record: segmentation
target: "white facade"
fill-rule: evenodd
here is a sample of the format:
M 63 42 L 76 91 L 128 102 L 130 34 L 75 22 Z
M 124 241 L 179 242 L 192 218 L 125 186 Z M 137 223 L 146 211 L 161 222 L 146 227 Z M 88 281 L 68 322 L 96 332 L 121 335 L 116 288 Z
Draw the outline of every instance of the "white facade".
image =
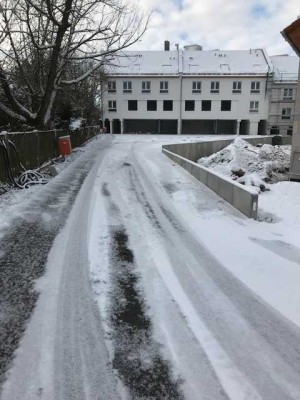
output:
M 114 66 L 109 69 L 109 90 L 105 92 L 103 99 L 103 108 L 106 125 L 111 132 L 118 133 L 141 132 L 164 133 L 212 133 L 229 134 L 236 133 L 251 134 L 266 133 L 269 108 L 269 89 L 268 84 L 272 70 L 271 62 L 264 50 L 260 49 L 245 51 L 204 51 L 198 50 L 147 52 L 127 52 L 125 56 L 114 59 Z

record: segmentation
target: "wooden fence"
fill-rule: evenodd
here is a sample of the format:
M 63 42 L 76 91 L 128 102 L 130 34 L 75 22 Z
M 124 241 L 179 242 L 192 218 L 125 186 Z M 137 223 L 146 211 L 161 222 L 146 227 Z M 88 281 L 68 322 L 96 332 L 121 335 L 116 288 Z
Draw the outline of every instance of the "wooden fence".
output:
M 72 131 L 64 130 L 38 131 L 28 132 L 18 132 L 3 134 L 5 133 L 0 134 L 0 140 L 5 138 L 13 142 L 16 147 L 19 154 L 20 160 L 26 169 L 33 169 L 38 167 L 46 161 L 55 157 L 59 156 L 58 149 L 58 138 L 66 135 L 70 135 L 72 146 L 74 148 L 79 146 L 100 133 L 100 126 L 89 126 L 82 128 Z M 18 176 L 20 172 L 17 158 L 12 149 L 10 153 L 13 175 Z M 0 182 L 5 182 L 7 178 L 6 177 L 3 156 L 0 151 Z

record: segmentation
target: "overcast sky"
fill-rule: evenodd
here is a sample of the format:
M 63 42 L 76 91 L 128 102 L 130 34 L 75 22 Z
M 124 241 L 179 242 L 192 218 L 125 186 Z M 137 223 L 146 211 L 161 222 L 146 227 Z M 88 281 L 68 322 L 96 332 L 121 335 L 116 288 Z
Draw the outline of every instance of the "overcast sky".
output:
M 180 47 L 189 44 L 200 44 L 205 49 L 233 49 L 266 48 L 270 55 L 290 53 L 288 54 L 296 55 L 280 34 L 282 30 L 300 15 L 300 0 L 178 0 L 138 0 L 140 8 L 145 11 L 153 10 L 149 29 L 141 41 L 131 48 L 142 50 L 162 50 L 164 40 L 169 40 L 171 44 L 171 49 L 175 49 L 175 43 L 179 43 Z

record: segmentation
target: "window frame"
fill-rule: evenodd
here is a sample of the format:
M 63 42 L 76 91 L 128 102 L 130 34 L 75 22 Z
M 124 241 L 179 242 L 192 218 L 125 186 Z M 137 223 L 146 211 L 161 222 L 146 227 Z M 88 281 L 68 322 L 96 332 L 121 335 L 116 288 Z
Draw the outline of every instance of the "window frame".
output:
M 123 81 L 123 93 L 132 93 L 132 81 Z
M 232 92 L 233 93 L 242 93 L 242 81 L 233 81 Z
M 284 88 L 283 96 L 283 100 L 293 100 L 294 91 L 293 88 Z M 289 94 L 286 94 L 287 91 L 287 93 L 291 92 L 290 96 Z
M 114 80 L 109 80 L 107 83 L 107 89 L 108 93 L 116 93 L 116 81 Z M 109 87 L 112 86 L 114 87 Z
M 220 81 L 211 81 L 210 93 L 214 93 L 218 94 L 220 91 Z
M 109 100 L 108 103 L 108 111 L 111 112 L 116 112 L 117 110 L 117 104 L 116 100 Z
M 160 93 L 169 93 L 169 81 L 160 81 Z
M 259 81 L 251 81 L 251 88 L 250 92 L 253 93 L 260 93 L 261 86 L 260 85 L 261 82 Z
M 151 93 L 151 81 L 142 81 L 142 93 Z M 149 88 L 146 87 L 149 86 Z M 144 87 L 145 85 L 145 89 Z
M 284 107 L 286 108 L 282 108 L 281 113 L 281 119 L 284 120 L 291 120 L 292 114 L 292 108 L 290 107 Z
M 256 112 L 258 113 L 259 111 L 259 101 L 255 100 L 254 101 L 250 101 L 250 105 L 249 112 L 253 113 Z M 252 106 L 253 104 L 253 108 Z M 257 108 L 256 106 L 257 104 Z
M 202 89 L 202 81 L 193 81 L 192 84 L 192 93 L 201 93 Z

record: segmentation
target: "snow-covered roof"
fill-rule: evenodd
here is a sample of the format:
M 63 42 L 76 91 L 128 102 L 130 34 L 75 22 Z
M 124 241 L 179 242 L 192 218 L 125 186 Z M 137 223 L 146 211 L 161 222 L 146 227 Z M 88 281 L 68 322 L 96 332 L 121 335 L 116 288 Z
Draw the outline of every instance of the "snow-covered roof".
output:
M 240 50 L 222 51 L 218 50 L 208 51 L 185 51 L 183 59 L 183 72 L 186 74 L 194 74 L 192 73 L 201 74 L 249 74 L 265 74 L 268 72 L 269 68 L 266 58 L 262 49 L 254 49 L 249 50 Z
M 178 74 L 179 72 L 185 74 L 210 74 L 225 75 L 240 74 L 263 75 L 267 73 L 270 69 L 267 57 L 265 53 L 262 49 L 245 50 L 223 51 L 219 50 L 201 51 L 184 50 L 176 51 L 130 51 L 122 53 L 121 57 L 116 57 L 109 68 L 108 73 L 112 75 L 118 74 L 119 75 L 166 74 Z
M 139 74 L 174 74 L 178 73 L 178 51 L 146 51 L 138 52 L 132 51 L 128 51 L 123 53 L 114 59 L 109 69 L 109 74 L 128 74 L 132 75 Z
M 297 81 L 298 77 L 299 61 L 299 57 L 295 56 L 283 55 L 280 55 L 276 56 L 271 56 L 270 58 L 273 66 L 274 78 L 275 81 Z

